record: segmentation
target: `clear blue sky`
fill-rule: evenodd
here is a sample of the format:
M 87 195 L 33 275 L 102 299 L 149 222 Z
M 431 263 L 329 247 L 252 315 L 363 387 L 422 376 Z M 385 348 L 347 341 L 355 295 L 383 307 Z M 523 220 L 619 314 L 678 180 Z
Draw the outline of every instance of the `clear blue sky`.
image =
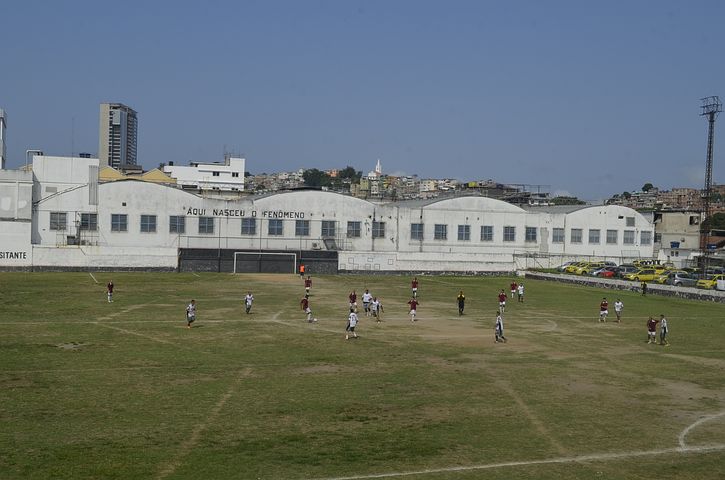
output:
M 139 162 L 149 169 L 162 162 L 217 161 L 225 150 L 244 154 L 251 173 L 352 166 L 367 173 L 380 157 L 384 172 L 549 185 L 552 192 L 566 192 L 591 200 L 638 189 L 647 181 L 663 188 L 704 185 L 707 121 L 699 116 L 699 97 L 725 94 L 725 1 L 690 1 L 377 1 L 160 1 L 136 2 L 4 0 L 0 13 L 0 108 L 7 110 L 9 167 L 22 165 L 27 148 L 39 148 L 52 155 L 98 151 L 98 105 L 102 102 L 123 102 L 139 112 Z M 716 126 L 714 181 L 725 184 L 725 115 Z

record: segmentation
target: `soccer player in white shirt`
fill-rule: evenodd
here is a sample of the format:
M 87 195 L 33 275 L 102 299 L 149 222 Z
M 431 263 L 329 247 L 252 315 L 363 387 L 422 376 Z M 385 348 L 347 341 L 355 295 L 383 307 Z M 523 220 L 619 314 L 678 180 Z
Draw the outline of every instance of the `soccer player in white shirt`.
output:
M 346 333 L 345 337 L 347 341 L 351 333 L 354 339 L 358 337 L 355 331 L 355 328 L 358 321 L 358 317 L 354 310 L 351 307 L 346 328 Z
M 191 324 L 195 321 L 196 317 L 196 303 L 194 299 L 192 299 L 190 303 L 186 308 L 186 310 L 187 328 L 191 329 Z
M 495 343 L 501 342 L 506 343 L 507 339 L 505 338 L 504 333 L 503 319 L 501 313 L 497 311 L 497 316 L 495 326 Z
M 520 283 L 517 288 L 518 290 L 518 301 L 523 303 L 524 301 L 524 287 L 523 283 Z
M 368 316 L 370 315 L 370 305 L 372 301 L 373 297 L 370 293 L 368 289 L 367 288 L 362 296 L 362 299 L 365 315 Z
M 619 299 L 618 298 L 614 305 L 615 312 L 616 314 L 618 324 L 619 323 L 621 322 L 621 316 L 623 308 L 623 302 Z
M 371 304 L 372 316 L 376 318 L 376 322 L 380 322 L 382 321 L 381 317 L 382 311 L 383 313 L 383 308 L 381 303 L 377 297 L 373 297 L 373 300 Z
M 660 345 L 667 346 L 669 346 L 669 343 L 666 338 L 668 333 L 668 327 L 667 320 L 664 315 L 660 315 Z
M 246 314 L 249 314 L 251 309 L 254 298 L 250 291 L 245 297 L 245 310 Z

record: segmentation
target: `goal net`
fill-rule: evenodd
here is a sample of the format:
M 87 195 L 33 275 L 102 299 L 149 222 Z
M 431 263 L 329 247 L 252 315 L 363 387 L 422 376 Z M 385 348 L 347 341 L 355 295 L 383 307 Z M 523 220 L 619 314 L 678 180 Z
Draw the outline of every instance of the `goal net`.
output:
M 234 258 L 233 273 L 296 273 L 297 263 L 297 253 L 256 252 L 234 252 Z

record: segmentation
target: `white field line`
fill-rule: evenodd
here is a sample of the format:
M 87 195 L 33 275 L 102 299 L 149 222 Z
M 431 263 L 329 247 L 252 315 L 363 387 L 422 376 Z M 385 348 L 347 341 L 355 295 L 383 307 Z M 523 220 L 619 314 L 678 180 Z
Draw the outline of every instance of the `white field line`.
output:
M 202 277 L 195 272 L 190 272 L 195 276 L 200 278 Z
M 510 467 L 517 467 L 537 465 L 558 464 L 618 460 L 622 459 L 671 454 L 706 453 L 725 450 L 725 443 L 706 446 L 696 447 L 676 447 L 664 449 L 626 452 L 592 454 L 568 457 L 558 457 L 546 459 L 526 461 L 516 461 L 466 466 L 450 467 L 412 471 L 338 477 L 317 478 L 313 480 L 360 480 L 428 475 L 442 473 L 465 472 L 486 470 Z
M 89 274 L 91 277 L 95 282 L 96 284 L 100 283 L 98 281 L 93 274 L 89 272 Z
M 232 395 L 237 391 L 242 380 L 251 374 L 251 368 L 244 368 L 237 376 L 235 380 L 214 406 L 207 417 L 199 424 L 194 428 L 187 440 L 182 443 L 174 458 L 164 466 L 156 476 L 155 479 L 162 479 L 172 475 L 198 443 L 203 433 L 211 424 L 215 422 L 221 410 Z
M 105 322 L 90 322 L 90 323 L 110 329 L 114 330 L 131 335 L 133 335 L 148 339 L 160 343 L 180 347 L 182 346 L 173 342 L 166 340 L 153 336 L 140 333 L 118 327 L 112 326 Z
M 688 448 L 686 445 L 685 439 L 691 430 L 697 427 L 702 424 L 725 415 L 725 411 L 716 414 L 707 416 L 701 418 L 683 430 L 678 437 L 680 448 Z

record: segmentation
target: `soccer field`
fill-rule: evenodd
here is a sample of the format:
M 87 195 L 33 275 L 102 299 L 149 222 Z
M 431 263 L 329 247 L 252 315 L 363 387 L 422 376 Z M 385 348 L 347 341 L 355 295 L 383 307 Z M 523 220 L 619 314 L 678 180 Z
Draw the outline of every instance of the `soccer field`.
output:
M 424 276 L 420 278 L 418 321 L 412 324 L 408 312 L 410 276 L 313 276 L 310 304 L 318 323 L 307 323 L 298 303 L 305 292 L 299 275 L 268 275 L 109 273 L 0 273 L 0 479 L 358 479 L 397 478 L 431 480 L 516 479 L 725 479 L 725 305 L 526 280 L 525 303 L 509 300 L 504 314 L 507 344 L 494 343 L 493 331 L 500 289 L 508 291 L 511 278 Z M 355 288 L 359 302 L 366 287 L 383 301 L 383 322 L 376 323 L 359 311 L 358 340 L 345 340 L 348 294 Z M 669 320 L 671 347 L 646 344 L 646 318 L 664 313 Z M 197 322 L 187 330 L 184 309 L 193 297 L 197 302 Z M 609 322 L 598 323 L 599 303 L 605 295 L 611 304 Z M 623 323 L 612 322 L 616 297 L 624 302 Z M 242 300 L 249 289 L 256 298 L 250 315 L 245 315 Z M 465 314 L 459 317 L 456 298 L 460 289 L 466 294 Z M 111 278 L 115 284 L 114 303 L 107 303 L 105 285 Z

